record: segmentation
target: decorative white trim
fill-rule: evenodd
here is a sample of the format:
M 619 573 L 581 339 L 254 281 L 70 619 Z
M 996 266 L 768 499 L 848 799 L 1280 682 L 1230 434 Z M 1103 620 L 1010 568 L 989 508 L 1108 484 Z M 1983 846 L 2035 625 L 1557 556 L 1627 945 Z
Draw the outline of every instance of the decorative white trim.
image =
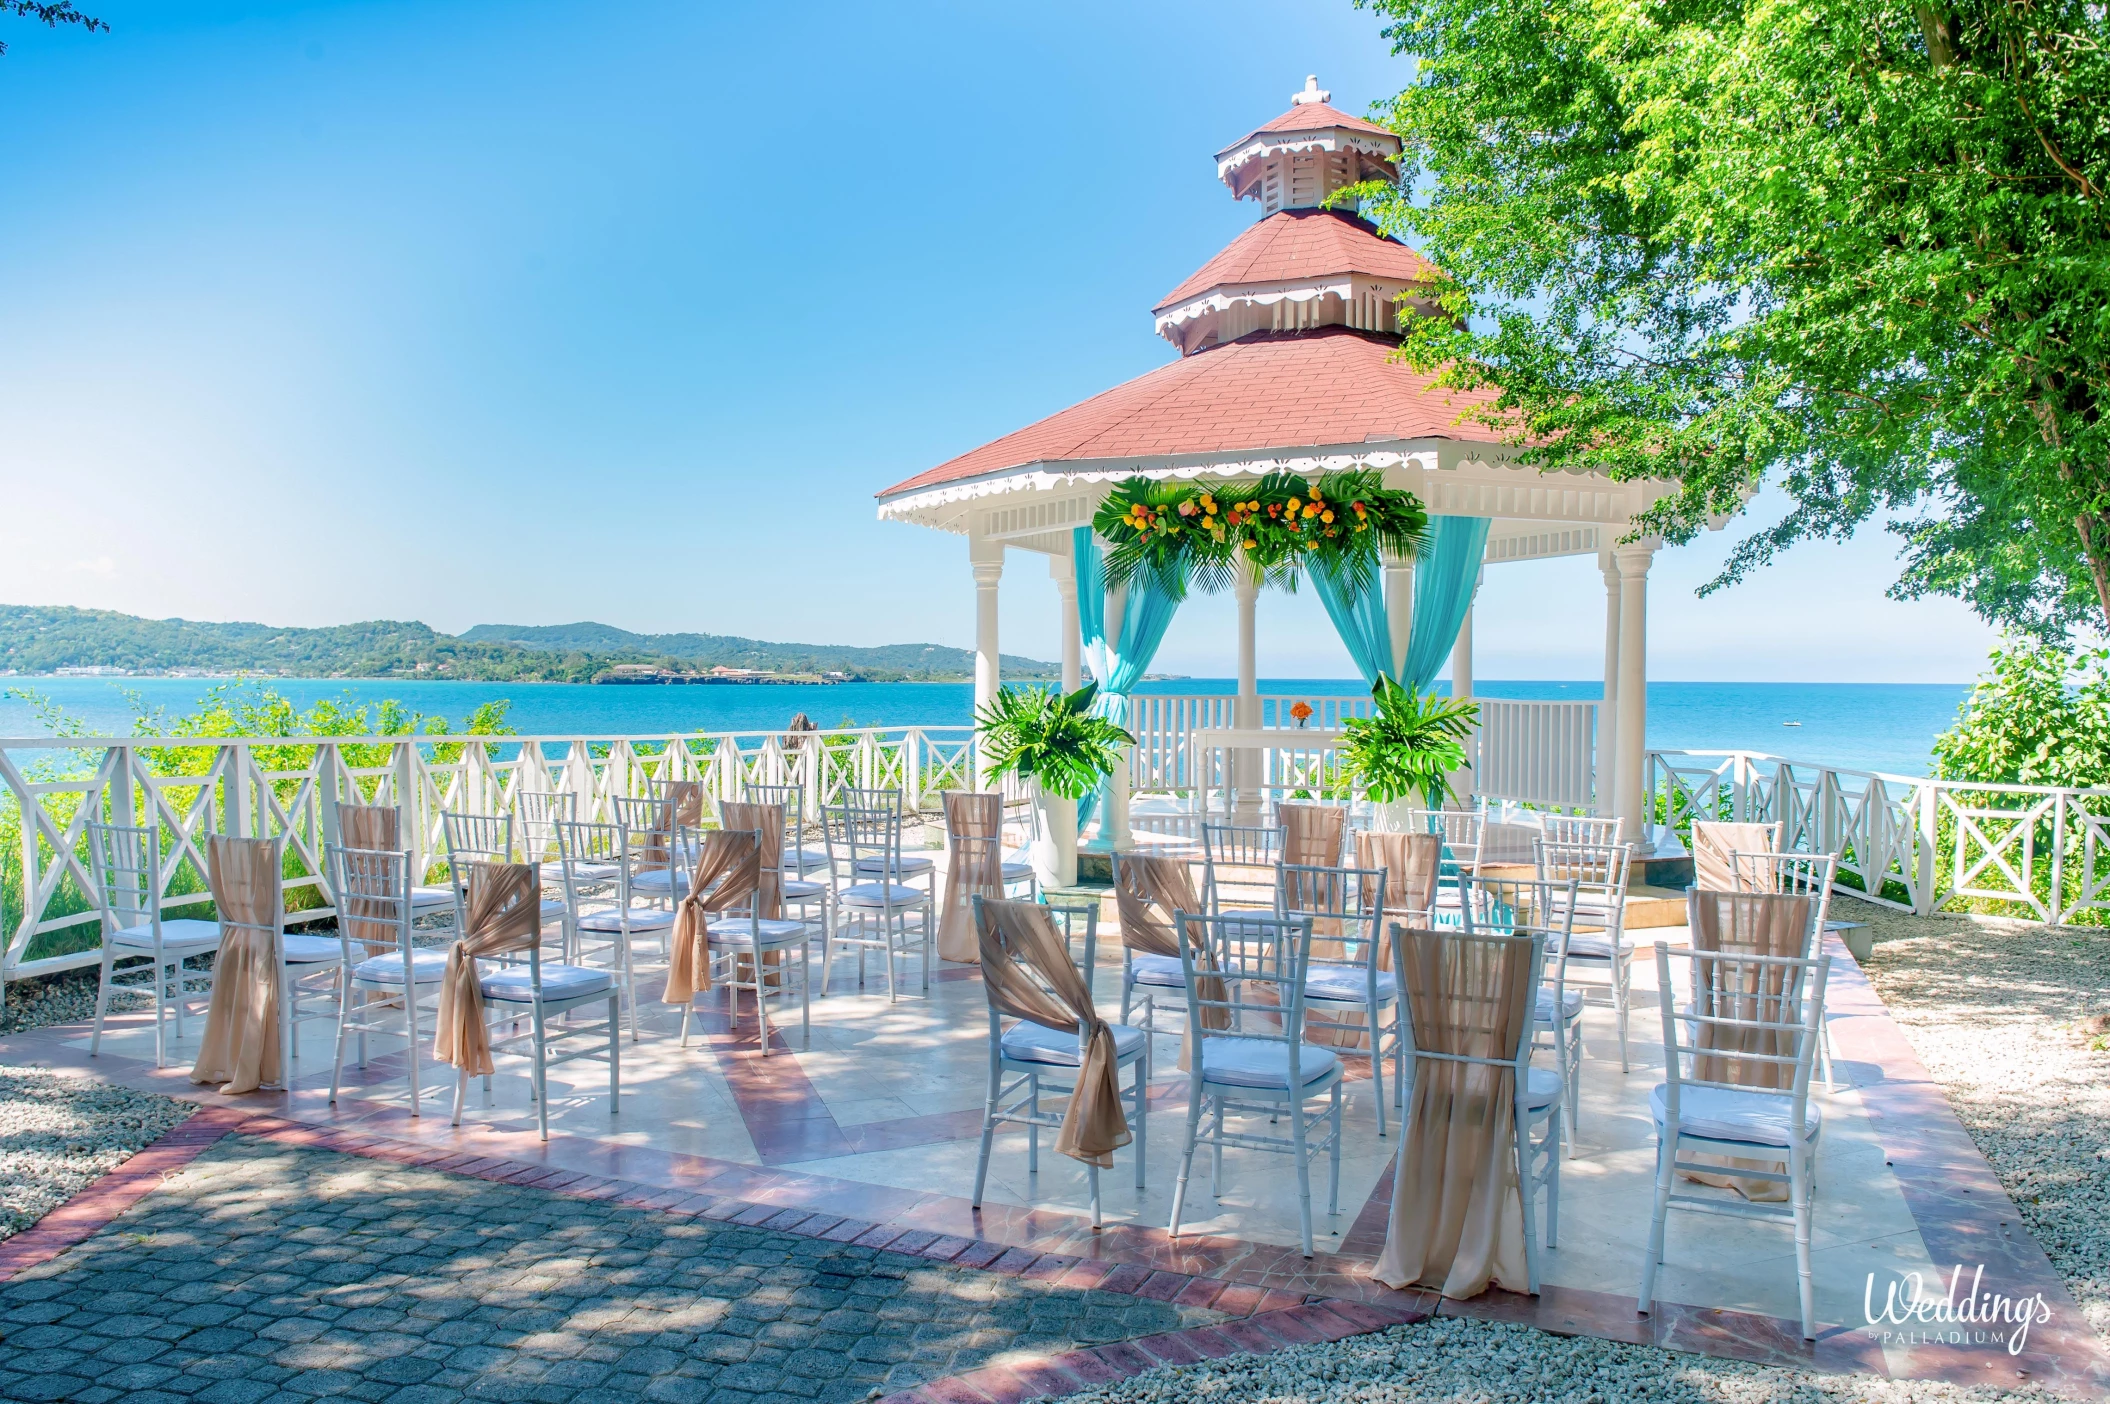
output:
M 1219 313 L 1239 304 L 1267 306 L 1284 301 L 1307 302 L 1330 295 L 1349 301 L 1357 294 L 1359 279 L 1352 273 L 1324 283 L 1283 283 L 1248 285 L 1220 285 L 1197 298 L 1156 315 L 1154 329 L 1162 336 L 1168 327 L 1177 327 L 1190 320 L 1211 313 Z M 1390 297 L 1405 291 L 1408 284 L 1360 280 L 1362 289 Z
M 1241 145 L 1218 154 L 1219 180 L 1256 159 L 1312 151 L 1329 153 L 1351 151 L 1390 165 L 1396 163 L 1403 146 L 1396 136 L 1380 136 L 1334 126 L 1310 131 L 1257 133 Z

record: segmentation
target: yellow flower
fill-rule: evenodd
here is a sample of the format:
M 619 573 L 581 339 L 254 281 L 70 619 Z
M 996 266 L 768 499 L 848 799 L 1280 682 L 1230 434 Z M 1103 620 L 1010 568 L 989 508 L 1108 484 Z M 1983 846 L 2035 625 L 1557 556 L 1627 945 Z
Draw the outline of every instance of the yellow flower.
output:
M 1292 496 L 1288 501 L 1286 505 L 1287 509 L 1292 512 L 1299 510 L 1301 503 L 1298 497 Z
M 1321 520 L 1328 524 L 1334 523 L 1334 514 L 1330 509 L 1321 513 Z
M 1252 538 L 1242 539 L 1240 544 L 1243 549 L 1249 551 L 1255 549 L 1256 542 Z

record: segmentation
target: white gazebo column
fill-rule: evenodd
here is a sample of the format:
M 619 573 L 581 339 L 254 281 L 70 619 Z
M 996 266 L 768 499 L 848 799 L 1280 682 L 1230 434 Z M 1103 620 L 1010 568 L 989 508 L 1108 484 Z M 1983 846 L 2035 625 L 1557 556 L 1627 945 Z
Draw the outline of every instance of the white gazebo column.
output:
M 1613 551 L 1599 552 L 1599 564 L 1606 594 L 1602 699 L 1597 717 L 1597 802 L 1599 813 L 1610 814 L 1614 810 L 1617 769 L 1617 714 L 1620 647 L 1620 571 Z
M 1074 691 L 1081 686 L 1081 642 L 1078 593 L 1073 544 L 1072 554 L 1051 556 L 1049 560 L 1049 572 L 1057 591 L 1060 604 L 1060 637 L 1061 687 L 1066 692 Z
M 1652 816 L 1645 813 L 1646 673 L 1646 601 L 1647 575 L 1655 546 L 1645 542 L 1615 548 L 1620 581 L 1615 813 L 1625 821 L 1624 832 L 1629 841 L 1642 842 L 1647 836 Z
M 1103 845 L 1116 852 L 1127 852 L 1132 846 L 1130 819 L 1131 771 L 1127 762 L 1128 752 L 1124 749 L 1122 763 L 1116 765 L 1108 779 L 1106 811 L 1101 817 L 1098 839 Z M 1119 640 L 1124 629 L 1127 589 L 1125 585 L 1108 589 L 1105 599 L 1103 628 L 1108 641 Z
M 977 714 L 995 698 L 1000 686 L 999 611 L 999 589 L 1003 567 L 1003 542 L 970 539 L 970 556 L 976 595 L 975 672 L 974 704 Z M 982 779 L 984 786 L 993 783 L 991 775 L 984 769 Z
M 1462 618 L 1451 656 L 1451 696 L 1458 700 L 1471 700 L 1474 694 L 1473 609 L 1469 604 Z M 1480 743 L 1485 733 L 1484 721 L 1476 726 L 1475 734 L 1468 746 L 1466 764 L 1449 777 L 1453 792 L 1465 798 L 1468 804 L 1478 794 L 1477 763 Z
M 1257 573 L 1240 567 L 1234 576 L 1234 593 L 1238 614 L 1238 661 L 1237 690 L 1233 716 L 1234 725 L 1248 730 L 1262 725 L 1262 709 L 1257 687 L 1257 602 L 1261 582 Z M 1260 752 L 1240 749 L 1231 755 L 1232 778 L 1237 794 L 1237 807 L 1232 821 L 1248 825 L 1263 822 L 1259 788 L 1263 778 Z
M 1395 675 L 1403 665 L 1411 635 L 1414 574 L 1414 564 L 1411 558 L 1398 558 L 1387 554 L 1383 560 L 1382 590 L 1387 616 L 1391 664 Z

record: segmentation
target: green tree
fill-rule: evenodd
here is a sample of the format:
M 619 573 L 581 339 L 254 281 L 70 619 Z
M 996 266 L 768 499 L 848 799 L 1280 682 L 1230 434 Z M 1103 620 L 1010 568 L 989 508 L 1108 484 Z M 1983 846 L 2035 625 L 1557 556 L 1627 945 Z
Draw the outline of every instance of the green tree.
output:
M 56 0 L 55 4 L 42 0 L 0 0 L 0 16 L 23 17 L 41 21 L 49 27 L 56 28 L 62 25 L 77 25 L 89 32 L 108 31 L 109 27 L 104 21 L 89 16 L 76 9 L 70 0 Z M 5 42 L 0 40 L 0 55 L 4 55 L 7 49 Z
M 1734 581 L 1800 539 L 1843 538 L 1874 517 L 1897 517 L 1905 565 L 1892 595 L 1952 594 L 1999 624 L 2049 638 L 2110 615 L 2110 176 L 2110 66 L 2100 5 L 2088 0 L 1802 0 L 1361 0 L 1381 13 L 1394 48 L 1417 59 L 1413 83 L 1384 109 L 1407 147 L 1399 186 L 1362 192 L 1386 227 L 1415 240 L 1444 271 L 1443 312 L 1408 329 L 1405 356 L 1455 385 L 1496 391 L 1488 418 L 1545 468 L 1599 464 L 1619 478 L 1670 477 L 1682 484 L 1638 525 L 1682 541 L 1770 476 L 1793 502 L 1783 522 L 1744 541 L 1709 590 Z
M 2095 650 L 2076 655 L 2025 640 L 2014 640 L 1991 655 L 1991 664 L 1959 711 L 1957 722 L 1933 743 L 1937 775 L 1943 779 L 1996 784 L 2031 784 L 2087 788 L 2110 784 L 2110 652 Z

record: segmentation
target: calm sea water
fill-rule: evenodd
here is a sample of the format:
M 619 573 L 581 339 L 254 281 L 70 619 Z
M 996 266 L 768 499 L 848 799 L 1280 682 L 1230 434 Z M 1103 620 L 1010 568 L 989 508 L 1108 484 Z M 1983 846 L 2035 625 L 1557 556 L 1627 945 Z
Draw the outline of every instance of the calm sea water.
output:
M 850 723 L 886 726 L 964 725 L 970 720 L 972 688 L 966 683 L 850 683 L 827 686 L 635 686 L 387 680 L 276 680 L 268 684 L 302 708 L 327 698 L 361 703 L 394 697 L 417 711 L 458 722 L 480 702 L 509 700 L 511 723 L 524 735 L 666 734 L 672 732 L 781 730 L 801 710 L 823 727 Z M 1910 774 L 1924 774 L 1933 737 L 1949 726 L 1969 688 L 1945 684 L 1783 684 L 1664 682 L 1649 686 L 1648 743 L 1662 749 L 1749 749 L 1827 764 Z M 179 715 L 193 708 L 213 683 L 194 679 L 0 678 L 0 737 L 51 734 L 20 690 L 32 690 L 99 735 L 130 735 L 141 709 Z M 1476 686 L 1482 696 L 1596 701 L 1598 682 L 1481 681 Z M 1262 681 L 1263 693 L 1337 695 L 1361 691 L 1355 680 L 1286 679 Z M 1231 692 L 1231 680 L 1186 679 L 1145 684 L 1149 692 Z

